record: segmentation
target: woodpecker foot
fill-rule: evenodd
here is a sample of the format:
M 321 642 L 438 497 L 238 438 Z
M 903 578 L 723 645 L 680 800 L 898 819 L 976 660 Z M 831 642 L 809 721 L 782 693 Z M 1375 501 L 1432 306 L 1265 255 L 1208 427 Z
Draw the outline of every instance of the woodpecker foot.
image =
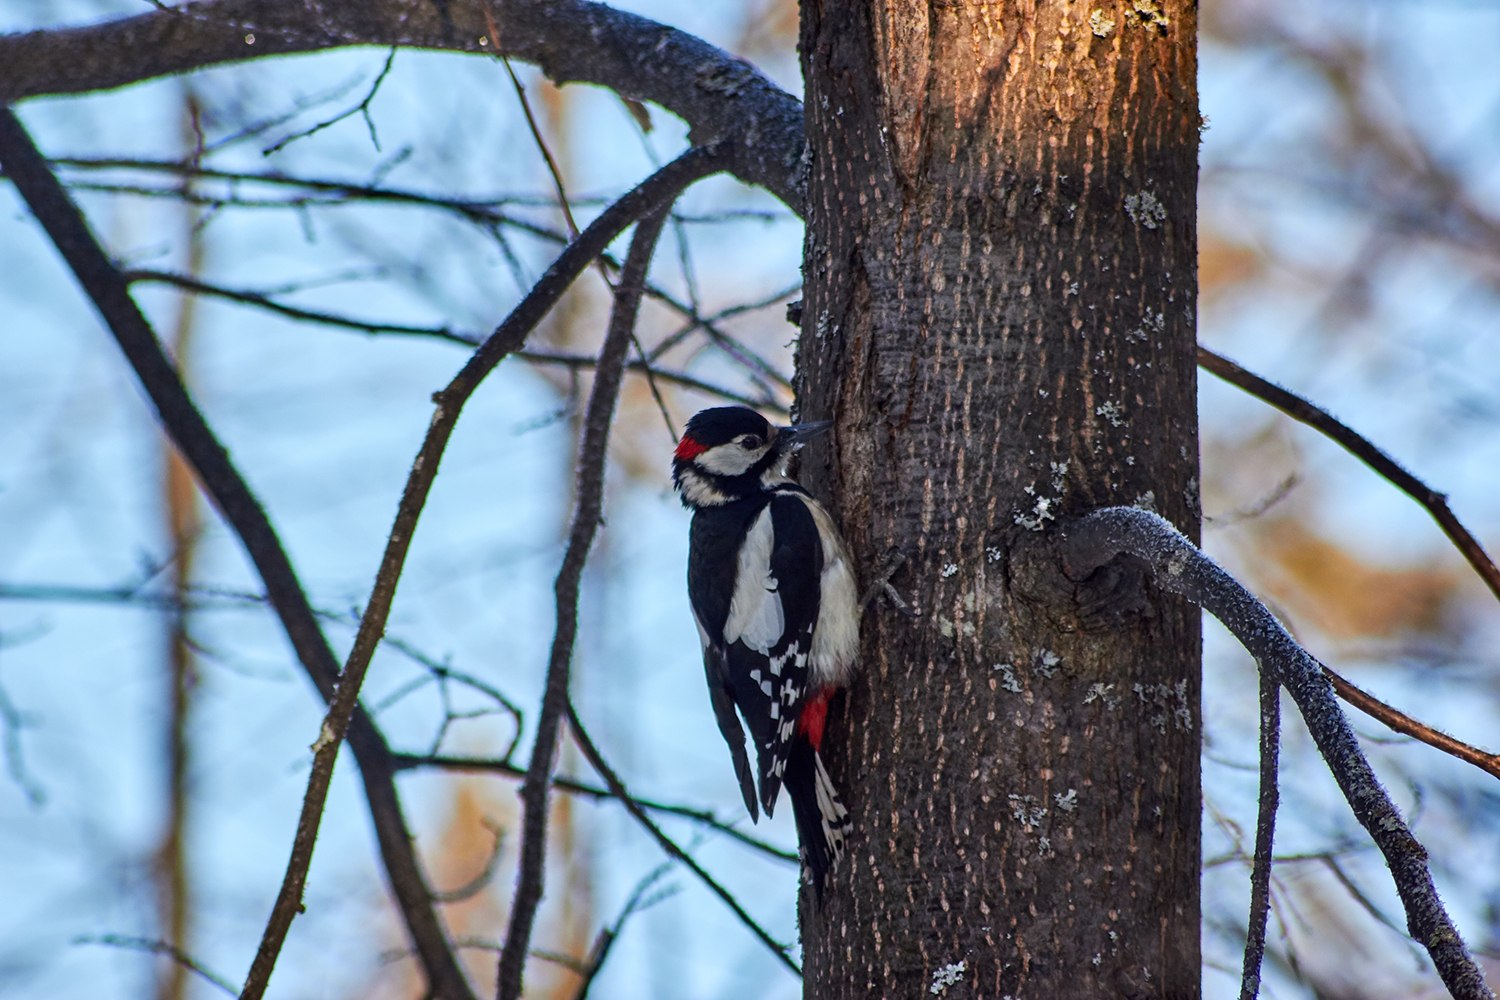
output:
M 914 620 L 919 617 L 918 612 L 907 603 L 890 581 L 906 560 L 905 554 L 898 549 L 893 548 L 888 552 L 884 566 L 868 588 L 861 602 L 861 608 L 867 610 L 872 603 L 884 597 L 886 603 L 899 613 Z

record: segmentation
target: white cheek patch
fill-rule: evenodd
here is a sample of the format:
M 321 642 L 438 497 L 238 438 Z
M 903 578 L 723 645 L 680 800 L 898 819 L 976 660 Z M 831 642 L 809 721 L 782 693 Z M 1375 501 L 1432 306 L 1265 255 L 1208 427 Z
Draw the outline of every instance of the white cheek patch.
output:
M 731 442 L 708 449 L 692 459 L 694 464 L 710 474 L 730 477 L 742 475 L 764 457 L 769 446 L 768 444 L 756 450 L 748 451 L 735 442 Z
M 770 555 L 774 537 L 770 509 L 768 504 L 752 524 L 740 549 L 735 586 L 724 631 L 726 645 L 738 640 L 752 650 L 765 654 L 781 639 L 785 630 L 784 613 L 775 578 L 770 574 Z

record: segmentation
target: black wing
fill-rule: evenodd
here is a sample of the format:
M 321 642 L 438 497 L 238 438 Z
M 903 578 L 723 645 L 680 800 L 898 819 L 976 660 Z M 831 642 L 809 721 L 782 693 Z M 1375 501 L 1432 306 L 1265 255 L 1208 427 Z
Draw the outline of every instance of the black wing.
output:
M 744 733 L 739 719 L 736 715 L 730 680 L 729 667 L 724 649 L 706 644 L 704 650 L 704 662 L 711 702 L 720 731 L 730 750 L 736 775 L 746 807 L 753 821 L 758 821 L 755 782 L 744 744 Z
M 745 735 L 735 709 L 730 665 L 723 638 L 735 584 L 738 550 L 748 529 L 764 505 L 764 497 L 696 511 L 692 522 L 688 570 L 689 590 L 703 646 L 704 666 L 711 702 L 721 734 L 728 745 L 746 806 L 753 820 L 758 819 L 754 778 L 744 745 Z
M 764 587 L 764 599 L 778 601 L 782 626 L 775 640 L 767 643 L 763 634 L 750 644 L 738 638 L 725 649 L 733 697 L 748 725 L 758 755 L 760 803 L 768 816 L 772 814 L 785 774 L 789 749 L 808 684 L 808 658 L 811 652 L 813 631 L 818 619 L 823 554 L 814 519 L 800 495 L 789 492 L 775 495 L 769 506 L 770 528 L 773 534 L 767 576 L 764 581 L 742 580 L 736 584 L 736 601 L 748 601 L 756 594 L 741 594 L 739 588 Z

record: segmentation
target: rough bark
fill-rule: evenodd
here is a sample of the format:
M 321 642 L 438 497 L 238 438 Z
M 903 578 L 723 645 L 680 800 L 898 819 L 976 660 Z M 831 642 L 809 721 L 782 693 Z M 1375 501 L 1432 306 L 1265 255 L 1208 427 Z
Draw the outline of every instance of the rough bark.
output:
M 893 581 L 920 609 L 915 621 L 877 611 L 865 626 L 864 672 L 830 727 L 830 766 L 857 820 L 850 854 L 821 911 L 802 900 L 808 997 L 1196 996 L 1199 991 L 1199 626 L 1196 608 L 1149 590 L 1131 606 L 1101 599 L 1132 580 L 1128 567 L 1079 587 L 1062 576 L 1046 539 L 1057 520 L 1108 504 L 1149 504 L 1195 538 L 1199 521 L 1194 346 L 1197 111 L 1194 7 L 1184 0 L 1124 5 L 806 0 L 801 35 L 809 151 L 807 278 L 799 368 L 802 417 L 837 419 L 831 450 L 809 455 L 808 478 L 838 498 L 845 530 L 868 575 L 894 547 L 909 560 Z

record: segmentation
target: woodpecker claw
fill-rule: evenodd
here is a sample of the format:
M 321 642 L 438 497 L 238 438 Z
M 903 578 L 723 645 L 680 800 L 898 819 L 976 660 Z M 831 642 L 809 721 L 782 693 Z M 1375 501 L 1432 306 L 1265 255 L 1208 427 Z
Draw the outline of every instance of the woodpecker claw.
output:
M 914 619 L 919 617 L 918 612 L 903 599 L 900 593 L 891 583 L 891 579 L 907 559 L 905 554 L 898 549 L 893 548 L 889 552 L 883 569 L 872 582 L 861 601 L 861 608 L 866 611 L 876 600 L 884 598 L 885 602 L 896 611 L 904 616 Z

